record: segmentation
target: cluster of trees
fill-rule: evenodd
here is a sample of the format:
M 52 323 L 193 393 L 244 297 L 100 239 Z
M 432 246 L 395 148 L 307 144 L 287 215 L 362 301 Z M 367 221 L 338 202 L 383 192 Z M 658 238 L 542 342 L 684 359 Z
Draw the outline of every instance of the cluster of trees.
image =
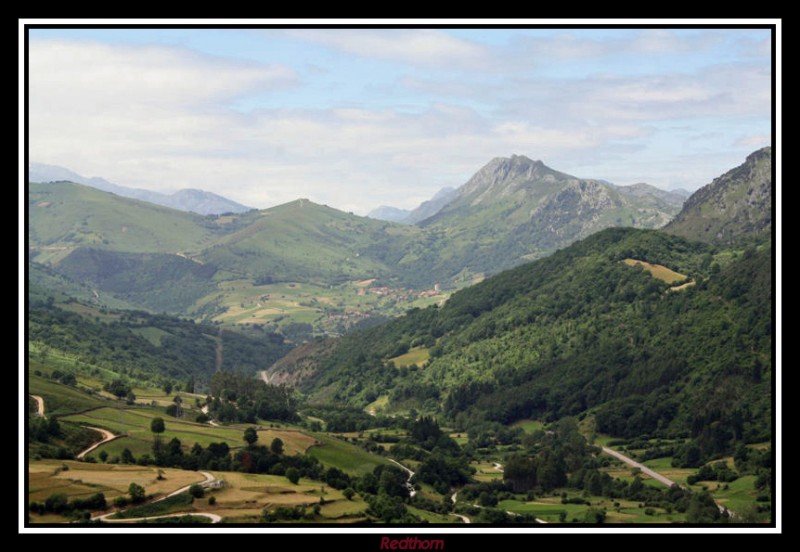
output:
M 132 385 L 124 380 L 119 378 L 118 378 L 104 384 L 103 389 L 119 398 L 124 398 L 129 402 L 133 403 L 136 399 L 135 395 L 132 390 Z
M 32 457 L 41 458 L 71 459 L 76 454 L 90 445 L 96 438 L 96 433 L 90 430 L 68 422 L 60 422 L 57 417 L 51 416 L 47 418 L 31 416 L 28 420 L 29 431 L 28 436 L 28 450 Z
M 687 483 L 692 485 L 700 481 L 711 481 L 730 482 L 735 481 L 739 477 L 738 473 L 730 468 L 725 461 L 722 461 L 711 464 L 707 464 L 701 467 L 696 474 L 687 477 Z
M 598 461 L 596 457 L 599 451 L 588 444 L 578 429 L 577 421 L 573 418 L 564 418 L 556 424 L 551 432 L 540 432 L 530 439 L 525 439 L 528 445 L 522 454 L 516 454 L 507 459 L 504 469 L 503 479 L 510 483 L 515 492 L 526 492 L 534 489 L 546 492 L 568 484 L 567 473 L 581 470 L 588 466 L 596 466 Z
M 325 420 L 325 427 L 326 431 L 337 433 L 364 431 L 368 429 L 379 427 L 392 427 L 397 424 L 392 418 L 381 416 L 371 416 L 362 409 L 354 407 L 327 405 L 317 405 L 303 410 L 308 414 Z
M 292 389 L 284 385 L 271 385 L 259 380 L 240 374 L 228 372 L 217 372 L 212 377 L 210 383 L 210 390 L 214 398 L 208 400 L 209 412 L 213 418 L 223 421 L 255 423 L 258 418 L 272 420 L 293 421 L 298 419 L 297 412 L 297 400 Z
M 74 386 L 77 384 L 77 380 L 74 374 L 56 369 L 50 374 L 50 378 L 59 382 L 65 385 Z
M 57 417 L 53 416 L 48 418 L 40 417 L 33 417 L 29 418 L 29 437 L 32 439 L 41 443 L 47 443 L 52 439 L 62 437 L 63 433 Z
M 29 505 L 29 511 L 39 514 L 52 513 L 73 516 L 78 516 L 85 512 L 103 510 L 107 507 L 106 499 L 103 493 L 97 493 L 85 498 L 76 498 L 69 500 L 68 496 L 62 493 L 56 493 L 47 497 L 44 502 L 31 502 Z

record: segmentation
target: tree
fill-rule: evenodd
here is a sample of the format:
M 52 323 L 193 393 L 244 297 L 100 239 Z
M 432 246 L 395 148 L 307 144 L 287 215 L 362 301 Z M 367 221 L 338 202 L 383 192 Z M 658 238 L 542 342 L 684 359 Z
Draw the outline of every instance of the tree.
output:
M 128 490 L 128 494 L 130 495 L 132 503 L 137 503 L 143 501 L 145 496 L 145 489 L 141 486 L 135 483 L 130 483 Z
M 355 495 L 355 491 L 351 488 L 349 487 L 345 489 L 344 488 L 343 493 L 344 497 L 348 500 L 352 500 L 353 496 Z
M 165 424 L 163 419 L 159 417 L 155 417 L 151 422 L 151 427 L 150 425 L 151 432 L 158 434 L 165 432 Z
M 296 468 L 292 467 L 286 470 L 285 475 L 290 482 L 294 484 L 298 484 L 300 476 L 299 472 Z
M 132 464 L 135 463 L 135 459 L 131 452 L 128 448 L 126 448 L 122 451 L 121 455 L 121 459 L 120 457 L 121 462 L 128 464 Z
M 165 381 L 162 387 L 166 395 L 168 395 L 172 392 L 173 386 L 171 381 Z
M 198 499 L 204 497 L 204 490 L 202 486 L 198 484 L 194 484 L 189 488 L 189 492 L 191 496 Z
M 535 458 L 531 458 L 523 456 L 515 455 L 508 459 L 504 468 L 503 479 L 511 482 L 516 492 L 526 491 L 536 486 L 537 482 L 538 464 Z
M 283 447 L 284 443 L 281 439 L 276 437 L 271 443 L 270 448 L 271 452 L 277 455 L 283 454 Z
M 247 427 L 244 432 L 244 439 L 251 448 L 255 444 L 258 439 L 258 435 L 256 430 L 252 427 Z
M 111 382 L 104 385 L 104 390 L 105 390 L 113 394 L 120 399 L 126 396 L 131 390 L 130 386 L 121 379 L 116 379 Z
M 589 508 L 584 515 L 584 522 L 594 524 L 601 524 L 605 522 L 606 515 L 606 511 L 603 509 L 593 508 Z
M 107 451 L 103 450 L 98 455 L 98 456 L 101 461 L 102 462 L 106 462 L 108 455 Z

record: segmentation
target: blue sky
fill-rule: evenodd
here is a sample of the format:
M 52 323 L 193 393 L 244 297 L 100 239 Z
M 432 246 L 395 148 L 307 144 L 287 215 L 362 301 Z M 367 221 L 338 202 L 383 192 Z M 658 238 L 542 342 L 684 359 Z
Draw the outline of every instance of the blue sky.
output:
M 444 186 L 459 186 L 493 157 L 522 154 L 579 177 L 605 179 L 620 185 L 646 182 L 662 188 L 696 189 L 743 161 L 748 153 L 771 142 L 770 31 L 747 29 L 388 29 L 126 29 L 30 29 L 30 160 L 64 166 L 86 176 L 101 176 L 117 184 L 167 191 L 187 187 L 203 188 L 260 209 L 303 197 L 362 215 L 381 204 L 412 208 Z

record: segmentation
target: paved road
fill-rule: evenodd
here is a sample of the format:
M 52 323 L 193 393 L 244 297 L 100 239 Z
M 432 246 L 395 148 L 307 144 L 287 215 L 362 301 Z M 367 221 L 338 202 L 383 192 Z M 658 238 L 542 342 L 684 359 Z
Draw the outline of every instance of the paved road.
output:
M 495 470 L 500 472 L 504 472 L 503 467 L 502 465 L 497 462 L 493 462 L 493 466 Z
M 76 457 L 78 459 L 85 457 L 85 455 L 91 452 L 103 444 L 118 438 L 123 435 L 115 435 L 111 432 L 105 429 L 89 426 L 81 426 L 87 428 L 100 433 L 103 435 L 103 439 L 99 442 L 95 443 L 83 451 L 79 453 Z
M 676 484 L 675 482 L 656 472 L 644 465 L 622 454 L 607 447 L 603 446 L 602 448 L 603 452 L 612 456 L 633 467 L 638 468 L 644 473 L 668 487 Z
M 663 484 L 669 487 L 673 485 L 677 485 L 677 483 L 656 472 L 644 465 L 635 461 L 628 457 L 607 447 L 602 447 L 602 451 L 616 458 L 633 467 L 639 468 L 644 473 Z M 718 509 L 722 514 L 726 513 L 732 517 L 736 517 L 735 513 L 716 501 Z
M 43 397 L 36 395 L 30 395 L 30 397 L 34 399 L 37 403 L 37 412 L 38 416 L 43 417 L 45 416 L 45 412 L 44 401 Z

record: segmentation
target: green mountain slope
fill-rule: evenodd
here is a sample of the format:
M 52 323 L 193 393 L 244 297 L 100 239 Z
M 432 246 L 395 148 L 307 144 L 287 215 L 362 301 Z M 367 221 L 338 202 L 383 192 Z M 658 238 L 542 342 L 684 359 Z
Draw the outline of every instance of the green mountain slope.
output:
M 217 286 L 212 279 L 216 272 L 214 265 L 202 264 L 179 255 L 162 253 L 127 253 L 88 248 L 77 248 L 59 262 L 58 270 L 74 281 L 87 283 L 97 290 L 111 294 L 117 299 L 158 312 L 182 313 L 186 311 L 200 298 L 214 291 Z
M 167 252 L 172 253 L 199 248 L 213 238 L 216 228 L 207 222 L 205 217 L 119 196 L 74 183 L 59 182 L 47 184 L 30 183 L 28 197 L 29 217 L 28 234 L 31 252 L 38 262 L 53 258 L 57 259 L 77 247 L 91 247 L 110 250 L 132 252 Z
M 91 304 L 103 308 L 128 309 L 135 309 L 135 306 L 111 294 L 99 290 L 94 286 L 71 279 L 45 265 L 33 262 L 27 262 L 28 296 L 31 301 L 44 301 L 51 297 L 58 301 L 62 301 L 72 298 L 87 304 Z
M 756 236 L 769 236 L 772 226 L 772 147 L 765 147 L 749 155 L 744 163 L 719 177 L 693 194 L 687 201 L 680 213 L 665 227 L 665 231 L 691 239 L 720 244 L 731 244 Z
M 496 158 L 481 169 L 464 185 L 456 191 L 455 197 L 435 215 L 418 224 L 441 236 L 440 245 L 424 260 L 431 265 L 430 271 L 442 280 L 447 280 L 465 269 L 471 273 L 493 274 L 526 261 L 541 257 L 604 228 L 616 226 L 655 228 L 662 226 L 679 210 L 683 201 L 680 196 L 642 184 L 629 187 L 617 187 L 601 181 L 580 179 L 551 169 L 541 162 L 515 155 L 510 158 Z
M 352 215 L 303 199 L 258 212 L 257 217 L 251 224 L 220 239 L 201 253 L 199 258 L 237 277 L 252 278 L 263 282 L 280 281 L 304 281 L 330 284 L 348 280 L 392 276 L 393 272 L 391 265 L 401 253 L 406 240 L 421 232 L 417 229 Z
M 691 437 L 706 456 L 729 450 L 739 439 L 754 442 L 770 436 L 771 324 L 771 254 L 768 248 L 742 253 L 721 270 L 714 262 L 711 247 L 654 231 L 609 228 L 537 262 L 513 269 L 453 295 L 443 307 L 418 310 L 384 326 L 340 339 L 333 347 L 278 363 L 269 370 L 284 382 L 294 380 L 307 391 L 327 400 L 363 406 L 386 394 L 392 408 L 415 408 L 444 414 L 455 420 L 493 420 L 505 423 L 531 417 L 555 419 L 568 415 L 594 414 L 600 431 L 619 436 Z M 696 284 L 675 290 L 643 269 L 622 262 L 630 258 L 662 265 L 693 278 Z M 422 368 L 395 368 L 387 362 L 411 347 L 427 347 L 431 360 Z

